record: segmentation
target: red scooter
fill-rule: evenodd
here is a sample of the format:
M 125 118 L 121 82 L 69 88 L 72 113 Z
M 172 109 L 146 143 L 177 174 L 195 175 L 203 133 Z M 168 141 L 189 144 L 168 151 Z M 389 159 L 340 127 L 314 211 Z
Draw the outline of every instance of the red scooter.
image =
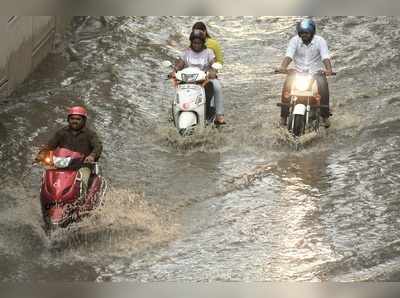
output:
M 59 148 L 54 151 L 44 150 L 40 152 L 36 161 L 45 168 L 42 179 L 40 196 L 43 218 L 46 226 L 49 230 L 60 227 L 66 227 L 71 223 L 77 221 L 94 209 L 101 205 L 107 186 L 106 180 L 101 176 L 98 164 L 84 164 L 84 155 L 64 148 Z M 82 185 L 79 170 L 83 166 L 92 168 L 87 192 L 83 193 Z

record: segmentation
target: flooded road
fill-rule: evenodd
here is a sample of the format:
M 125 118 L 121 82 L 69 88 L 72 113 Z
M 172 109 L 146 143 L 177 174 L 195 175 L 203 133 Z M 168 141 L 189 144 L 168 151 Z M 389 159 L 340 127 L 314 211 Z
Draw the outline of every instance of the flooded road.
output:
M 333 117 L 331 128 L 305 141 L 301 151 L 294 151 L 284 132 L 278 127 L 279 111 L 277 105 L 284 77 L 270 74 L 280 63 L 298 17 L 208 17 L 203 19 L 224 49 L 225 63 L 221 76 L 224 91 L 227 126 L 221 130 L 209 129 L 187 139 L 179 137 L 168 122 L 172 87 L 161 64 L 163 60 L 173 61 L 187 45 L 191 26 L 200 19 L 193 17 L 108 17 L 104 19 L 91 17 L 76 19 L 67 39 L 65 53 L 50 55 L 14 95 L 0 100 L 0 213 L 0 276 L 3 281 L 137 280 L 142 281 L 267 281 L 300 280 L 319 281 L 398 280 L 400 240 L 399 168 L 400 90 L 399 73 L 400 17 L 330 17 L 317 19 L 317 32 L 328 41 L 337 76 L 329 79 Z M 111 187 L 107 195 L 106 206 L 92 217 L 66 231 L 48 235 L 44 232 L 38 196 L 42 169 L 30 166 L 35 153 L 57 128 L 66 123 L 66 109 L 75 104 L 85 105 L 89 111 L 89 124 L 101 135 L 104 145 L 102 165 Z

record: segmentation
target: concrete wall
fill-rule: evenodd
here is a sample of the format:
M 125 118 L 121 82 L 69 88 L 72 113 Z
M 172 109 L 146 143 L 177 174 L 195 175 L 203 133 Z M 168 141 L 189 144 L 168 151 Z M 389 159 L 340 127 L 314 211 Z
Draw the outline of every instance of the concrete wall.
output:
M 56 41 L 64 31 L 70 19 L 69 17 L 41 16 L 0 16 L 0 50 L 0 96 L 5 96 L 10 94 L 40 63 L 54 47 Z

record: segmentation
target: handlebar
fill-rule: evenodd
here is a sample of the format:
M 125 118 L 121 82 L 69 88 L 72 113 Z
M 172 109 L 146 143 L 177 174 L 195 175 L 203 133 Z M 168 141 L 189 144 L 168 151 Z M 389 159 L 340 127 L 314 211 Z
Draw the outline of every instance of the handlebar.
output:
M 297 71 L 294 69 L 288 69 L 284 70 L 278 69 L 274 69 L 273 74 L 289 74 L 295 72 Z
M 294 69 L 285 69 L 287 70 L 274 69 L 273 73 L 271 74 L 287 74 L 298 73 L 302 73 Z M 327 76 L 336 76 L 337 74 L 337 72 L 332 72 L 332 73 L 328 75 L 325 70 L 321 70 L 317 73 L 323 74 Z
M 77 171 L 81 168 L 86 167 L 92 170 L 93 170 L 96 164 L 96 162 L 92 163 L 86 163 L 82 162 L 78 163 L 73 163 L 68 166 L 69 167 L 62 168 L 58 168 L 53 165 L 49 165 L 45 163 L 39 162 L 34 162 L 33 165 L 37 165 L 41 166 L 47 170 L 70 170 Z
M 78 170 L 83 167 L 87 167 L 91 169 L 95 166 L 96 162 L 86 162 L 83 160 L 79 158 L 74 158 L 76 159 L 72 159 L 67 167 L 61 169 Z M 36 158 L 32 161 L 32 165 L 39 165 L 47 169 L 59 169 L 54 166 L 53 162 L 52 157 L 48 157 L 44 155 L 41 156 L 39 155 L 35 157 Z
M 280 102 L 276 103 L 276 106 L 281 107 L 289 107 L 292 105 L 289 103 L 285 103 Z M 329 108 L 329 106 L 327 105 L 312 105 L 312 108 Z

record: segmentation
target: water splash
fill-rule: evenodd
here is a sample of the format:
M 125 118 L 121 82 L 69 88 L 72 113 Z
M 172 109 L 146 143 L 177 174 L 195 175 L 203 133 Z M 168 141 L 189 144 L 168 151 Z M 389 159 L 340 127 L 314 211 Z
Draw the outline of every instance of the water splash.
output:
M 159 129 L 159 134 L 163 140 L 164 139 L 168 146 L 172 147 L 180 152 L 186 153 L 193 152 L 208 152 L 216 150 L 223 147 L 226 142 L 225 137 L 223 133 L 221 133 L 220 128 L 212 127 L 213 126 L 208 126 L 204 128 L 196 128 L 191 135 L 183 136 L 179 134 L 176 128 L 172 127 L 166 128 L 164 127 Z
M 323 128 L 319 132 L 313 131 L 309 132 L 299 137 L 295 137 L 285 128 L 279 128 L 272 131 L 273 137 L 273 142 L 275 146 L 283 146 L 281 145 L 287 146 L 292 149 L 302 149 L 309 145 L 316 142 L 324 137 L 325 132 Z
M 107 193 L 104 200 L 104 205 L 93 211 L 90 215 L 78 223 L 74 223 L 65 229 L 61 229 L 50 234 L 51 248 L 54 251 L 60 251 L 65 252 L 66 249 L 73 250 L 75 254 L 79 248 L 79 254 L 84 254 L 87 258 L 92 258 L 91 254 L 95 253 L 98 256 L 120 256 L 133 253 L 155 245 L 158 245 L 174 238 L 176 233 L 176 227 L 173 222 L 170 215 L 163 214 L 158 210 L 157 206 L 152 206 L 147 202 L 143 193 L 126 189 L 111 188 Z

